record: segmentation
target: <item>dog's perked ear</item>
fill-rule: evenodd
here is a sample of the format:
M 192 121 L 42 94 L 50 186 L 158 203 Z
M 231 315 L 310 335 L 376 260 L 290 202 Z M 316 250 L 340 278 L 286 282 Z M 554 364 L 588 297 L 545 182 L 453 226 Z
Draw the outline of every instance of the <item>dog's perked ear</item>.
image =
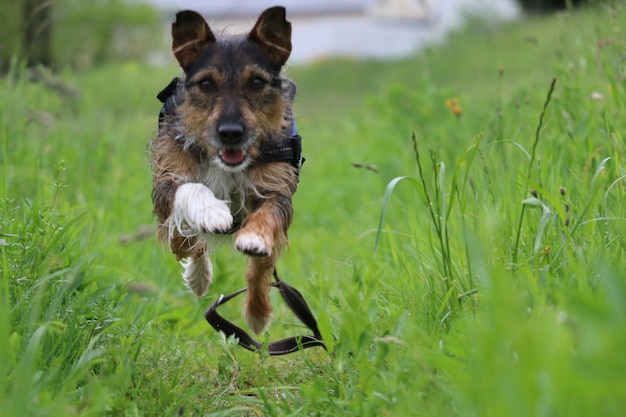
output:
M 176 13 L 176 20 L 172 25 L 172 50 L 181 67 L 185 70 L 194 62 L 202 46 L 207 43 L 215 42 L 216 38 L 203 17 L 197 12 L 187 10 Z
M 286 20 L 286 12 L 284 7 L 273 7 L 266 10 L 262 13 L 248 37 L 248 39 L 258 43 L 274 65 L 279 66 L 283 66 L 289 57 L 292 49 L 291 38 L 291 23 Z

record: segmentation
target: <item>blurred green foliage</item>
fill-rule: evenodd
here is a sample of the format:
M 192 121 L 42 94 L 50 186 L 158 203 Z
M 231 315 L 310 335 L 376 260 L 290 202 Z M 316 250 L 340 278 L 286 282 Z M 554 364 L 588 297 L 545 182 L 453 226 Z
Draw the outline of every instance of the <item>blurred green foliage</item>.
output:
M 70 68 L 82 70 L 113 60 L 132 60 L 144 57 L 151 50 L 150 45 L 158 45 L 160 22 L 158 12 L 148 4 L 130 3 L 123 0 L 104 0 L 92 1 L 70 0 L 55 0 L 52 5 L 52 36 L 51 44 L 54 68 Z M 4 18 L 0 30 L 0 69 L 7 70 L 13 57 L 24 59 L 23 35 L 25 18 L 23 8 L 23 1 L 14 2 L 7 0 L 0 0 L 0 9 Z
M 290 249 L 281 256 L 279 269 L 286 280 L 302 291 L 316 316 L 334 356 L 316 348 L 278 359 L 252 354 L 211 329 L 203 318 L 204 310 L 218 295 L 240 289 L 245 276 L 245 258 L 223 247 L 215 252 L 215 280 L 208 296 L 197 301 L 181 284 L 179 264 L 155 241 L 146 143 L 155 132 L 160 104 L 154 96 L 178 71 L 172 57 L 171 66 L 151 67 L 138 62 L 113 63 L 75 74 L 70 70 L 34 84 L 22 62 L 0 81 L 0 409 L 1 417 L 117 416 L 479 416 L 622 417 L 626 408 L 626 145 L 626 41 L 623 1 L 612 7 L 587 8 L 507 23 L 477 22 L 448 38 L 444 44 L 401 62 L 332 60 L 288 69 L 299 89 L 295 111 L 307 158 L 294 202 L 296 217 L 289 231 Z M 303 330 L 277 297 L 273 299 L 275 322 L 266 338 L 277 339 Z M 386 185 L 399 175 L 418 179 L 401 182 L 389 200 L 377 255 L 373 251 Z M 225 306 L 225 316 L 240 321 L 240 305 Z M 422 160 L 419 167 L 411 138 L 413 131 Z M 60 89 L 58 79 L 73 87 Z
M 589 5 L 595 3 L 599 3 L 605 0 L 517 0 L 518 4 L 522 7 L 522 9 L 528 12 L 543 12 L 567 9 L 584 5 Z

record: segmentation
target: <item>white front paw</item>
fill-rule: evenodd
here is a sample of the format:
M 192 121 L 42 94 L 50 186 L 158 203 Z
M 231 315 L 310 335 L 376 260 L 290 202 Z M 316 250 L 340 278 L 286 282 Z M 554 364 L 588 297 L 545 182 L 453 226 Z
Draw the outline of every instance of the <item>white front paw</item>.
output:
M 253 233 L 243 233 L 238 235 L 235 242 L 235 248 L 239 251 L 248 255 L 257 256 L 271 256 L 271 249 L 269 246 L 260 235 Z
M 183 236 L 197 235 L 201 233 L 227 233 L 231 228 L 234 221 L 227 203 L 216 198 L 210 189 L 199 183 L 187 183 L 180 186 L 176 192 L 173 211 L 173 224 Z
M 206 204 L 202 213 L 199 213 L 193 224 L 198 228 L 196 229 L 204 233 L 217 233 L 221 234 L 228 233 L 232 227 L 233 223 L 233 218 L 231 214 L 229 206 L 223 201 L 215 199 L 211 202 Z

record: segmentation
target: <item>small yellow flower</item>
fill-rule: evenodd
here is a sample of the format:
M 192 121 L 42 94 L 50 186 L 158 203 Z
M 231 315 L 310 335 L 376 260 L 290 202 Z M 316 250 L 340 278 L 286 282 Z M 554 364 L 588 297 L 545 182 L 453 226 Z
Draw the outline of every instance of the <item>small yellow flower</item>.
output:
M 462 108 L 459 102 L 458 98 L 455 97 L 450 99 L 446 100 L 446 104 L 452 113 L 458 118 L 460 118 L 462 114 Z

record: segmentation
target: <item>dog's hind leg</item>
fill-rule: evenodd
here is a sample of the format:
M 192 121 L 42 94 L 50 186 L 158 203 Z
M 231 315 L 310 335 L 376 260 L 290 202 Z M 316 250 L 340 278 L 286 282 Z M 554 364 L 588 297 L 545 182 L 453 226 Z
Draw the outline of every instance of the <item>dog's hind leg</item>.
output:
M 183 277 L 185 284 L 195 296 L 200 297 L 207 292 L 212 279 L 212 265 L 208 253 L 206 238 L 210 233 L 224 233 L 231 228 L 233 219 L 227 204 L 215 197 L 209 188 L 199 183 L 186 183 L 178 186 L 173 194 L 171 208 L 172 213 L 163 224 L 161 234 L 168 236 L 170 248 L 184 268 Z
M 196 297 L 200 297 L 206 293 L 212 281 L 213 270 L 206 241 L 196 237 L 186 238 L 179 235 L 171 238 L 169 242 L 170 248 L 180 262 L 184 269 L 183 274 L 183 279 L 186 286 Z
M 276 257 L 272 256 L 250 256 L 248 259 L 248 267 L 246 276 L 247 286 L 247 293 L 243 313 L 245 321 L 251 330 L 258 334 L 262 332 L 272 320 L 272 307 L 269 296 L 269 292 L 271 287 L 271 278 L 274 268 Z
M 212 280 L 213 271 L 211 261 L 207 252 L 199 251 L 196 255 L 196 253 L 180 262 L 184 266 L 183 279 L 186 286 L 196 297 L 200 297 L 207 292 Z
M 235 242 L 236 249 L 249 255 L 246 278 L 248 291 L 244 308 L 244 317 L 249 327 L 256 333 L 261 333 L 270 322 L 272 317 L 272 308 L 269 297 L 271 275 L 274 271 L 275 264 L 287 242 L 287 231 L 293 215 L 291 200 L 287 197 L 278 195 L 264 201 L 259 208 L 248 216 L 238 233 Z

